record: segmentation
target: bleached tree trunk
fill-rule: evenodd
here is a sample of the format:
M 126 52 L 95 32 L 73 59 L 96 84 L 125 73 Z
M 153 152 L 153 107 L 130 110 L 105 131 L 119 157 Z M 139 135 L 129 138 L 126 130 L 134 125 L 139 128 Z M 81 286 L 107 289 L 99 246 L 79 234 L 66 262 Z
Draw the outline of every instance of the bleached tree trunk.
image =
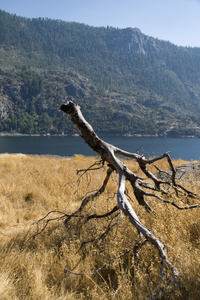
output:
M 132 187 L 136 198 L 139 204 L 144 206 L 149 213 L 151 208 L 145 199 L 145 197 L 152 196 L 157 198 L 162 201 L 173 205 L 179 209 L 187 209 L 197 207 L 200 205 L 195 205 L 188 207 L 181 208 L 173 202 L 162 198 L 157 192 L 160 191 L 165 194 L 166 192 L 163 187 L 163 184 L 171 184 L 176 191 L 181 190 L 181 186 L 176 184 L 175 177 L 175 169 L 168 153 L 164 153 L 163 155 L 151 159 L 147 159 L 143 156 L 137 154 L 124 151 L 100 139 L 94 131 L 92 127 L 85 119 L 82 114 L 79 106 L 70 101 L 60 107 L 61 110 L 69 115 L 73 123 L 79 131 L 82 138 L 93 150 L 99 154 L 103 161 L 107 163 L 110 168 L 118 173 L 119 177 L 119 185 L 117 195 L 117 201 L 119 209 L 127 216 L 129 220 L 146 239 L 157 248 L 162 261 L 161 276 L 162 278 L 163 276 L 166 264 L 173 270 L 173 278 L 176 279 L 178 272 L 177 270 L 168 259 L 164 244 L 142 224 L 132 207 L 125 194 L 125 186 L 126 180 L 129 181 Z M 172 172 L 171 183 L 160 180 L 145 167 L 149 164 L 151 164 L 165 157 L 168 161 Z M 153 184 L 146 183 L 132 171 L 128 169 L 126 165 L 116 156 L 117 154 L 131 158 L 137 161 L 141 169 L 146 176 L 152 180 Z M 143 188 L 151 190 L 151 192 L 144 191 Z

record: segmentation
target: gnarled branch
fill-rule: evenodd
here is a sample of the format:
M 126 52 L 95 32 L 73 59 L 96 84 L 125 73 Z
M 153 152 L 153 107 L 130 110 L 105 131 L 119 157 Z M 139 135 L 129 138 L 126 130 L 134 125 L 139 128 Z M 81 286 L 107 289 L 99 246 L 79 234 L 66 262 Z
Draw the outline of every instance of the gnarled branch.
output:
M 82 114 L 79 106 L 70 101 L 61 106 L 61 110 L 68 114 L 70 116 L 71 120 L 79 131 L 82 138 L 93 150 L 99 154 L 103 162 L 107 162 L 109 169 L 103 185 L 100 190 L 84 199 L 80 207 L 74 214 L 75 216 L 92 198 L 97 196 L 98 193 L 102 193 L 106 185 L 113 170 L 117 172 L 119 176 L 119 183 L 117 197 L 118 206 L 123 213 L 129 218 L 129 220 L 146 239 L 157 248 L 162 262 L 161 277 L 163 279 L 166 264 L 172 269 L 174 281 L 178 275 L 178 271 L 169 260 L 166 252 L 165 245 L 141 223 L 139 219 L 125 195 L 125 186 L 126 180 L 129 181 L 133 189 L 135 197 L 139 204 L 144 206 L 149 213 L 151 211 L 151 207 L 146 201 L 145 197 L 155 197 L 164 202 L 172 205 L 179 209 L 186 209 L 199 207 L 199 204 L 188 207 L 182 208 L 172 201 L 166 200 L 156 193 L 148 193 L 142 188 L 148 189 L 165 194 L 168 194 L 163 187 L 165 185 L 171 185 L 177 194 L 180 188 L 189 195 L 197 196 L 196 195 L 187 190 L 179 184 L 176 183 L 176 171 L 168 152 L 158 157 L 147 159 L 143 156 L 135 153 L 130 153 L 114 146 L 100 139 L 94 131 L 92 127 L 85 119 Z M 155 162 L 164 158 L 167 159 L 171 173 L 171 182 L 162 180 L 148 170 L 147 166 L 150 165 L 154 166 Z M 143 181 L 145 180 L 138 176 L 132 171 L 116 156 L 118 154 L 133 159 L 138 163 L 141 170 L 146 176 L 148 180 L 151 180 L 152 184 Z M 66 219 L 66 223 L 71 216 Z

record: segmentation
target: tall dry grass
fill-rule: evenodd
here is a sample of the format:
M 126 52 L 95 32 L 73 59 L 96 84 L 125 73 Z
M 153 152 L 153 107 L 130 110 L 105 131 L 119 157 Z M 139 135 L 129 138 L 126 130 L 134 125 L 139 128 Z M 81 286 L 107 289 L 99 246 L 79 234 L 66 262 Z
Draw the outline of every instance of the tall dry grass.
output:
M 132 204 L 141 221 L 158 237 L 168 246 L 167 252 L 170 260 L 180 271 L 179 285 L 173 286 L 166 286 L 160 282 L 160 259 L 156 249 L 151 245 L 147 243 L 140 248 L 138 260 L 131 251 L 126 255 L 116 258 L 121 254 L 132 249 L 139 240 L 137 230 L 130 225 L 126 217 L 122 217 L 118 225 L 103 238 L 87 244 L 81 248 L 81 243 L 90 240 L 104 232 L 111 221 L 111 218 L 86 221 L 79 219 L 71 219 L 66 229 L 62 221 L 50 221 L 44 231 L 33 239 L 35 233 L 43 228 L 44 222 L 32 224 L 46 215 L 49 211 L 58 211 L 66 213 L 71 213 L 79 207 L 82 197 L 89 191 L 94 191 L 100 187 L 106 174 L 104 168 L 84 175 L 78 184 L 76 170 L 88 168 L 95 161 L 94 157 L 87 158 L 82 156 L 76 156 L 70 159 L 64 158 L 4 154 L 0 156 L 0 299 L 5 300 L 11 299 L 22 300 L 57 299 L 55 300 L 73 299 L 150 299 L 159 285 L 165 293 L 162 299 L 200 299 L 200 230 L 199 209 L 183 211 L 178 210 L 172 206 L 168 206 L 152 198 L 148 200 L 155 213 L 149 215 L 145 209 L 137 204 L 129 186 L 129 194 L 133 200 Z M 106 213 L 116 205 L 117 177 L 113 174 L 104 194 L 94 201 L 88 204 L 87 209 L 82 213 Z M 173 192 L 169 190 L 171 199 L 175 200 L 182 206 L 199 201 L 181 196 L 178 200 Z M 192 181 L 184 183 L 185 187 L 200 194 L 200 182 Z M 128 166 L 136 173 L 141 174 L 136 162 L 127 161 Z M 95 276 L 91 275 L 95 268 L 103 266 L 105 262 L 109 262 Z M 58 212 L 54 212 L 47 217 L 52 218 L 61 216 Z M 167 169 L 168 165 L 165 161 L 158 166 Z M 70 270 L 84 275 L 74 275 L 66 270 Z M 180 160 L 173 163 L 179 165 L 184 162 Z M 170 280 L 170 269 L 167 276 Z

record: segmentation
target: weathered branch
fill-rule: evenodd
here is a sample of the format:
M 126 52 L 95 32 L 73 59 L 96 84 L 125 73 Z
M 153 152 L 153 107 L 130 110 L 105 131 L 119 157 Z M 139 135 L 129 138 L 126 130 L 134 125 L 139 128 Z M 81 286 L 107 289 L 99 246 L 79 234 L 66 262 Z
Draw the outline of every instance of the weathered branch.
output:
M 121 211 L 119 215 L 118 213 L 119 216 L 116 222 L 112 224 L 113 219 L 117 217 L 118 216 L 114 216 L 110 223 L 105 231 L 98 236 L 96 236 L 92 239 L 87 241 L 85 241 L 81 244 L 81 248 L 82 247 L 89 243 L 93 243 L 93 242 L 101 239 L 106 236 L 107 233 L 116 226 L 118 226 L 119 222 L 121 218 Z
M 119 207 L 117 206 L 115 206 L 112 210 L 104 214 L 99 215 L 97 214 L 88 215 L 86 218 L 87 220 L 88 222 L 88 220 L 96 218 L 96 219 L 103 218 L 107 217 L 111 215 L 115 212 L 119 210 Z
M 174 279 L 176 279 L 178 272 L 169 260 L 166 252 L 165 245 L 141 223 L 139 219 L 125 195 L 125 184 L 126 180 L 130 182 L 136 199 L 140 205 L 143 205 L 147 211 L 151 211 L 151 208 L 144 198 L 147 197 L 154 197 L 164 202 L 172 205 L 179 209 L 190 209 L 198 207 L 200 206 L 198 204 L 182 208 L 175 203 L 175 202 L 163 199 L 159 194 L 149 193 L 142 189 L 143 188 L 148 189 L 165 194 L 167 194 L 162 185 L 171 185 L 178 194 L 178 188 L 189 194 L 195 195 L 187 190 L 179 184 L 176 183 L 176 171 L 168 152 L 167 152 L 160 156 L 151 159 L 147 159 L 143 156 L 135 153 L 130 153 L 105 142 L 97 136 L 92 127 L 84 118 L 80 110 L 79 106 L 70 101 L 61 106 L 61 110 L 68 114 L 76 127 L 79 131 L 80 135 L 91 148 L 98 153 L 103 161 L 108 163 L 109 168 L 105 179 L 103 185 L 100 190 L 84 198 L 80 207 L 73 215 L 77 215 L 90 200 L 92 200 L 104 191 L 111 174 L 114 169 L 119 175 L 119 185 L 117 195 L 118 206 L 129 219 L 129 220 L 145 238 L 147 240 L 157 248 L 162 262 L 161 277 L 163 279 L 166 264 L 172 269 Z M 171 183 L 162 180 L 148 170 L 147 165 L 152 165 L 163 158 L 167 159 L 171 173 Z M 134 159 L 138 163 L 141 170 L 153 184 L 144 182 L 143 178 L 139 177 L 134 173 L 116 156 L 117 154 Z M 93 239 L 93 241 L 102 237 L 100 236 Z M 111 213 L 117 209 L 115 207 L 111 212 Z M 69 216 L 65 222 L 67 222 L 71 216 Z M 107 229 L 110 230 L 114 224 Z M 105 214 L 101 216 L 107 216 Z M 94 217 L 98 217 L 95 214 Z
M 119 174 L 119 187 L 117 196 L 118 200 L 118 204 L 120 208 L 124 213 L 125 215 L 129 217 L 130 222 L 138 229 L 138 231 L 144 235 L 146 239 L 150 241 L 153 245 L 155 245 L 159 252 L 161 258 L 163 262 L 161 272 L 161 279 L 163 276 L 165 264 L 165 263 L 171 267 L 174 275 L 174 278 L 176 278 L 178 274 L 178 270 L 169 262 L 165 248 L 165 246 L 141 223 L 132 207 L 131 206 L 124 193 L 125 187 L 125 179 L 126 179 L 123 173 Z
M 96 198 L 98 197 L 104 192 L 109 180 L 111 175 L 113 171 L 110 167 L 107 171 L 107 174 L 105 179 L 104 180 L 103 184 L 99 190 L 87 196 L 83 199 L 81 204 L 79 208 L 74 213 L 67 217 L 65 221 L 65 226 L 68 223 L 71 218 L 72 217 L 76 215 L 82 211 L 84 207 L 88 204 L 88 202 L 92 201 Z

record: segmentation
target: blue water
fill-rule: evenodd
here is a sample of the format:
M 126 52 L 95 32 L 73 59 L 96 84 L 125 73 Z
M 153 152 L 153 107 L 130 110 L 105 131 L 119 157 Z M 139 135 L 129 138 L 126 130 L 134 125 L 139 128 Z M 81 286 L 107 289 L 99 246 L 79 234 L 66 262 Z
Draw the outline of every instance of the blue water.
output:
M 80 154 L 88 156 L 96 156 L 97 154 L 83 141 L 81 137 L 77 136 L 70 137 L 68 136 L 18 136 L 20 137 L 12 136 L 7 137 L 2 135 L 0 138 L 0 153 L 19 153 L 30 154 L 47 155 L 72 156 L 75 154 Z M 177 159 L 181 158 L 185 160 L 200 160 L 200 139 L 189 138 L 191 139 L 183 138 L 163 138 L 149 137 L 124 137 L 102 136 L 101 138 L 107 142 L 127 151 L 143 154 L 147 157 L 157 156 L 169 151 L 172 158 Z

